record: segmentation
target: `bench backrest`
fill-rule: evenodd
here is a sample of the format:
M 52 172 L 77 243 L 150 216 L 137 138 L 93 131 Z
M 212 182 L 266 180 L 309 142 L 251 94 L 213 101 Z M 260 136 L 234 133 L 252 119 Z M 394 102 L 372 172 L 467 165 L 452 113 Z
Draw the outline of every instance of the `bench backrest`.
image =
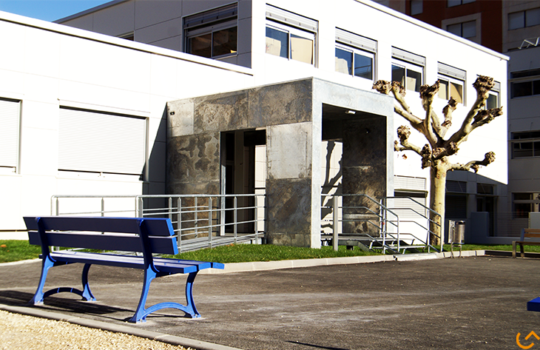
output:
M 522 229 L 521 237 L 520 241 L 531 241 L 540 242 L 540 229 L 535 229 L 526 228 Z
M 143 252 L 148 248 L 150 253 L 167 254 L 178 254 L 176 238 L 170 220 L 163 218 L 120 218 L 98 217 L 23 217 L 28 230 L 30 244 L 52 246 L 105 250 L 115 250 L 135 252 Z

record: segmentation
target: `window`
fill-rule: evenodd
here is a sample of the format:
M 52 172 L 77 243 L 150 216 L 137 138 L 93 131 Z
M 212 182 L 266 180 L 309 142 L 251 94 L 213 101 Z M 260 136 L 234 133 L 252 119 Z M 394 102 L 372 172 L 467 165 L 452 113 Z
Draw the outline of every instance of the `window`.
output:
M 448 7 L 452 7 L 461 5 L 474 2 L 477 0 L 447 0 L 447 5 Z
M 19 156 L 20 112 L 20 101 L 4 99 L 0 99 L 0 171 L 3 172 L 13 173 L 17 172 Z
M 466 77 L 466 71 L 460 69 L 452 66 L 447 65 L 443 63 L 439 62 L 438 65 L 439 80 L 440 84 L 438 96 L 443 99 L 448 100 L 452 97 L 456 102 L 460 103 L 465 104 L 464 99 L 465 94 L 464 84 Z
M 499 99 L 500 87 L 500 82 L 495 81 L 494 83 L 495 83 L 494 87 L 489 91 L 489 95 L 487 101 L 486 99 L 486 104 L 483 109 L 489 109 L 496 108 L 500 107 Z
M 318 29 L 318 22 L 314 20 L 289 12 L 273 6 L 267 5 L 266 18 L 267 16 L 266 37 L 266 53 L 277 56 L 302 62 L 315 65 L 315 57 L 314 53 L 315 47 L 315 35 Z
M 336 28 L 335 68 L 335 70 L 338 72 L 367 79 L 373 80 L 373 70 L 374 54 L 377 48 L 377 42 L 371 39 L 364 37 Z
M 266 27 L 266 53 L 310 64 L 313 64 L 314 54 L 314 34 L 298 30 L 294 28 L 288 28 L 281 26 L 272 25 Z
M 61 107 L 59 117 L 59 170 L 106 173 L 142 175 L 146 160 L 146 119 L 143 118 Z
M 237 54 L 237 14 L 238 12 L 236 3 L 223 7 L 184 18 L 184 27 L 186 42 L 186 52 L 195 55 L 210 58 L 218 58 L 231 56 Z
M 511 132 L 512 158 L 514 158 L 533 157 L 540 156 L 540 131 L 529 131 L 525 132 Z
M 407 90 L 419 92 L 420 88 L 423 83 L 423 68 L 425 65 L 425 57 L 393 47 L 392 50 L 392 55 L 395 60 L 392 63 L 392 81 L 400 82 Z
M 411 15 L 415 15 L 420 14 L 423 12 L 423 0 L 411 0 L 410 5 L 410 9 Z
M 540 193 L 513 193 L 513 218 L 528 218 L 530 212 L 539 212 L 540 200 Z
M 470 21 L 466 22 L 448 25 L 446 28 L 447 31 L 458 36 L 465 38 L 472 38 L 476 37 L 476 21 Z
M 511 13 L 508 16 L 508 24 L 509 30 L 518 29 L 538 25 L 540 25 L 540 8 L 533 9 Z
M 512 98 L 527 96 L 538 95 L 540 94 L 540 80 L 533 80 L 535 81 L 517 82 L 511 82 Z

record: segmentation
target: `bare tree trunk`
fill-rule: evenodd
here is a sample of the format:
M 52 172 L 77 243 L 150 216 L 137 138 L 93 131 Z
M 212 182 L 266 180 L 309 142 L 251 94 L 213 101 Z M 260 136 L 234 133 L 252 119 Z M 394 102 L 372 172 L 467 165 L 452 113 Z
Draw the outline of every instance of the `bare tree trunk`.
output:
M 441 244 L 441 238 L 443 238 L 444 231 L 442 229 L 443 223 L 442 221 L 445 216 L 445 194 L 447 170 L 445 165 L 442 161 L 438 160 L 431 166 L 430 171 L 431 184 L 430 185 L 430 208 L 441 215 L 440 216 L 430 212 L 430 240 L 432 245 L 437 245 Z

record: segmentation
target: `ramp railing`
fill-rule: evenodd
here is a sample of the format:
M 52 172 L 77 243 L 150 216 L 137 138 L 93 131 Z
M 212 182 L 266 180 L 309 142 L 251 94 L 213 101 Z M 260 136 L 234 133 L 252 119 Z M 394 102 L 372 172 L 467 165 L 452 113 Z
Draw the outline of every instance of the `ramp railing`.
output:
M 151 217 L 169 218 L 177 235 L 179 251 L 181 252 L 243 242 L 262 242 L 265 236 L 265 194 L 246 194 L 244 195 L 147 195 L 125 196 L 65 196 L 57 195 L 52 197 L 51 215 L 98 216 Z

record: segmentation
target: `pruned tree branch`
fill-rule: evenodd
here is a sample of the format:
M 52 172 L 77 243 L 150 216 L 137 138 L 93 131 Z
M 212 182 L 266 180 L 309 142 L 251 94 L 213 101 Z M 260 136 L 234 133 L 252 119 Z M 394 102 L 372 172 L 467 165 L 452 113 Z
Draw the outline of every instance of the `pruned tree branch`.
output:
M 396 140 L 394 144 L 394 149 L 397 151 L 411 150 L 415 152 L 419 155 L 421 155 L 422 150 L 417 146 L 411 143 L 410 143 L 408 139 L 411 133 L 410 128 L 407 126 L 400 126 L 397 130 L 398 137 L 399 139 L 399 144 L 397 140 Z
M 435 84 L 431 85 L 425 85 L 421 86 L 420 91 L 420 95 L 422 102 L 423 107 L 426 112 L 426 116 L 424 122 L 425 135 L 428 140 L 433 148 L 437 143 L 438 139 L 434 131 L 432 114 L 432 107 L 434 96 L 438 93 L 440 85 L 439 80 Z M 438 123 L 438 117 L 437 119 L 437 125 Z
M 452 96 L 448 101 L 447 105 L 443 108 L 443 114 L 445 118 L 443 123 L 441 125 L 440 131 L 438 131 L 440 137 L 443 138 L 446 134 L 446 133 L 451 126 L 452 124 L 452 115 L 453 111 L 455 111 L 457 107 L 457 102 Z
M 449 170 L 463 170 L 468 171 L 472 169 L 477 173 L 481 165 L 482 166 L 486 166 L 494 162 L 495 160 L 495 153 L 493 152 L 487 152 L 483 161 L 471 161 L 464 165 L 459 163 L 450 165 Z
M 476 100 L 472 106 L 462 124 L 461 128 L 455 133 L 450 137 L 449 142 L 456 142 L 458 145 L 465 140 L 465 139 L 474 129 L 472 125 L 475 118 L 479 113 L 483 113 L 482 109 L 485 105 L 487 99 L 489 95 L 489 91 L 493 88 L 495 84 L 493 78 L 485 76 L 479 76 L 473 85 L 477 92 L 477 96 Z

